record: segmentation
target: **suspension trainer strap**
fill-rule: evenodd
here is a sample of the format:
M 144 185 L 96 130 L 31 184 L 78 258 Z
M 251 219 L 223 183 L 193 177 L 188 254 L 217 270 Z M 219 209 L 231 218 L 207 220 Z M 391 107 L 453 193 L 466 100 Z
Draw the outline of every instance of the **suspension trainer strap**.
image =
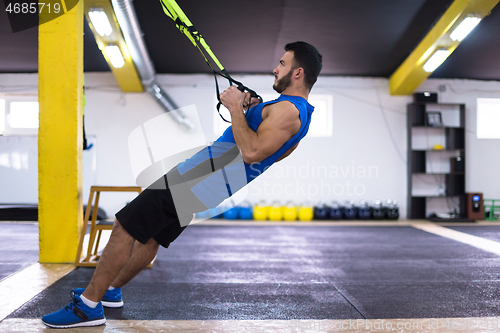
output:
M 221 76 L 229 81 L 230 85 L 235 84 L 241 92 L 246 92 L 245 91 L 250 93 L 250 98 L 258 98 L 262 102 L 262 98 L 253 90 L 245 86 L 240 82 L 233 79 L 225 69 L 210 48 L 203 37 L 190 21 L 175 0 L 160 0 L 163 9 L 166 15 L 170 17 L 175 23 L 180 32 L 186 35 L 187 37 L 199 51 L 214 74 L 216 89 L 216 94 L 218 101 L 217 106 L 217 110 L 222 119 L 226 122 L 230 122 L 220 114 L 220 107 L 222 104 L 220 98 L 220 92 L 217 79 L 217 75 Z M 216 71 L 208 59 L 207 54 L 217 66 L 221 72 Z

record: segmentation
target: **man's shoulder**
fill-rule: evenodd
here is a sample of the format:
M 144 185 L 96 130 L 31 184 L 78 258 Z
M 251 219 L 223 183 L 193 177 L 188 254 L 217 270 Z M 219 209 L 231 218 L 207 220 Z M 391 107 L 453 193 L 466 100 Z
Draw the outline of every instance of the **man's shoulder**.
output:
M 287 100 L 281 100 L 277 102 L 269 105 L 268 108 L 268 115 L 271 115 L 271 113 L 275 115 L 279 115 L 281 117 L 285 116 L 288 117 L 294 117 L 298 115 L 299 114 L 299 110 L 295 104 L 291 101 Z
M 279 100 L 274 103 L 265 106 L 269 109 L 273 111 L 273 112 L 284 113 L 296 113 L 299 111 L 296 105 L 292 101 L 286 99 L 282 100 Z

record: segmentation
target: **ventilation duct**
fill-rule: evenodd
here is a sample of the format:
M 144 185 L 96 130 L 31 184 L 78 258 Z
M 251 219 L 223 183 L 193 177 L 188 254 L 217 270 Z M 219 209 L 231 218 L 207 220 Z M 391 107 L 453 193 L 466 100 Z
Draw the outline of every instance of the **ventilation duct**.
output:
M 111 0 L 119 24 L 130 53 L 141 79 L 143 85 L 145 89 L 160 105 L 166 112 L 186 130 L 190 132 L 194 131 L 196 128 L 195 124 L 180 111 L 175 103 L 160 86 L 156 79 L 156 73 L 152 62 L 144 42 L 136 14 L 131 0 Z

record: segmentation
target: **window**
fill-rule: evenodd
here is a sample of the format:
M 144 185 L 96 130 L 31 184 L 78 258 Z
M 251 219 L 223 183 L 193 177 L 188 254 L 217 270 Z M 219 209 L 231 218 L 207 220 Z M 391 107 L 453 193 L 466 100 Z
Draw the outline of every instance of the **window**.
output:
M 29 128 L 31 129 L 39 127 L 39 117 L 38 119 L 39 107 L 38 102 L 10 102 L 10 110 L 9 114 L 10 118 L 9 120 L 9 124 L 11 128 Z
M 333 95 L 313 94 L 309 95 L 309 103 L 315 107 L 307 136 L 308 137 L 328 137 L 332 135 L 333 121 L 332 115 L 333 113 Z M 230 124 L 223 121 L 215 109 L 214 118 L 214 132 L 217 136 L 222 134 Z M 261 96 L 264 101 L 274 100 L 280 96 L 277 94 L 262 94 Z M 221 106 L 220 112 L 225 119 L 230 120 L 230 113 L 225 107 Z M 215 96 L 214 98 L 214 106 L 218 102 Z
M 315 107 L 315 108 L 307 136 L 310 137 L 327 137 L 332 136 L 333 120 L 332 114 L 333 114 L 333 95 L 321 95 L 311 94 L 309 98 L 309 103 Z
M 500 139 L 500 99 L 490 98 L 477 98 L 477 139 Z
M 6 96 L 2 99 L 0 99 L 0 134 L 5 135 L 38 135 L 39 107 L 36 96 Z

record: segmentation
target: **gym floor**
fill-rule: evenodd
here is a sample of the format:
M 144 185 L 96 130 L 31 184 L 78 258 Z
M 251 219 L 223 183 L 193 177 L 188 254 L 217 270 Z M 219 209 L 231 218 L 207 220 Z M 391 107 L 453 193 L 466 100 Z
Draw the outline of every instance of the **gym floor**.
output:
M 482 222 L 471 224 L 434 224 L 423 221 L 375 222 L 304 222 L 285 223 L 226 221 L 213 220 L 191 225 L 168 249 L 161 249 L 153 268 L 145 270 L 122 290 L 125 306 L 121 309 L 105 309 L 107 324 L 101 327 L 66 330 L 70 332 L 498 332 L 500 328 L 500 224 Z M 50 331 L 40 322 L 40 317 L 63 307 L 69 302 L 71 289 L 86 286 L 92 275 L 94 268 L 76 268 L 72 265 L 41 265 L 37 263 L 38 228 L 36 223 L 13 223 L 1 222 L 0 230 L 0 332 L 35 332 Z

